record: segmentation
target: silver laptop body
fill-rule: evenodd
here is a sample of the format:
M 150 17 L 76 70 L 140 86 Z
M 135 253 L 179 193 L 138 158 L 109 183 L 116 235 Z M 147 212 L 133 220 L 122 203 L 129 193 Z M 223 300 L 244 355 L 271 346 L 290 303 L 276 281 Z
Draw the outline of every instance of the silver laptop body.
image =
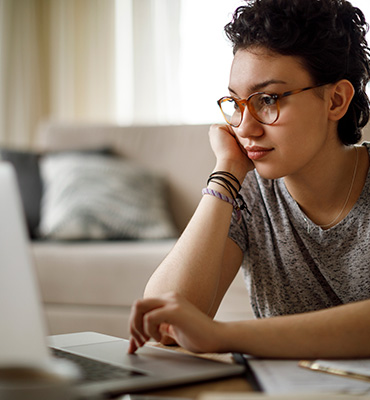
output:
M 122 367 L 130 373 L 124 378 L 106 378 L 102 380 L 82 380 L 77 384 L 85 395 L 131 393 L 158 388 L 221 378 L 241 374 L 245 370 L 241 365 L 221 363 L 165 349 L 157 348 L 149 345 L 145 346 L 134 355 L 127 355 L 128 340 L 95 333 L 76 333 L 46 337 L 46 329 L 39 291 L 31 255 L 31 248 L 28 239 L 23 211 L 14 170 L 8 163 L 0 162 L 0 316 L 1 320 L 0 339 L 0 366 L 36 364 L 48 361 L 51 356 L 52 348 L 60 349 L 70 354 L 80 355 L 92 360 L 96 360 L 111 366 Z

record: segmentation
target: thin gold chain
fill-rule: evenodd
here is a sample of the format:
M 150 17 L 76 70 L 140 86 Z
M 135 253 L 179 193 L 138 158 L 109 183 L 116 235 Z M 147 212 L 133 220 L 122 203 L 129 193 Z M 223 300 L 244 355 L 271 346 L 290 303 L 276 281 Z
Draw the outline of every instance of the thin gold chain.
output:
M 328 224 L 322 225 L 318 225 L 322 228 L 326 228 L 332 226 L 339 218 L 342 214 L 346 207 L 350 198 L 355 180 L 357 171 L 358 163 L 358 150 L 356 146 L 355 145 L 356 155 L 356 161 L 353 175 L 349 191 L 344 204 L 341 210 L 337 216 Z

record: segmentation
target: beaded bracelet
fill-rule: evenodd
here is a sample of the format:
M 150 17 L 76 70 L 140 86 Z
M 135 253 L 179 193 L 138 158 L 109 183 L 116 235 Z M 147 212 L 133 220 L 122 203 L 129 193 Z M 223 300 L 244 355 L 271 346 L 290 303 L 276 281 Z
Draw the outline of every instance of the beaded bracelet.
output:
M 236 209 L 238 206 L 238 205 L 235 200 L 219 192 L 209 188 L 205 188 L 203 189 L 202 190 L 202 195 L 208 194 L 218 198 L 219 199 L 225 201 L 229 203 Z
M 239 225 L 241 222 L 241 209 L 235 200 L 219 192 L 209 188 L 205 188 L 203 189 L 202 190 L 202 195 L 208 194 L 213 196 L 219 199 L 229 203 L 232 205 L 235 211 L 237 216 L 237 221 Z M 247 210 L 249 213 L 248 209 Z

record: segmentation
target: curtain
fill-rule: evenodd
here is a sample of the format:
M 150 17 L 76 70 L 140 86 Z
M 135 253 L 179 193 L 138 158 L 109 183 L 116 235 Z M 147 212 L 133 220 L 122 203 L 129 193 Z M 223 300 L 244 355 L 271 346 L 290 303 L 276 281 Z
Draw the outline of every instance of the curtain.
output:
M 0 0 L 0 144 L 16 147 L 31 147 L 38 124 L 45 119 L 80 120 L 111 120 L 115 114 L 115 33 L 114 16 L 115 2 L 111 0 Z
M 150 124 L 176 122 L 180 36 L 179 32 L 180 0 L 0 0 L 0 144 L 19 147 L 32 147 L 38 124 L 44 120 L 119 122 L 126 124 Z
M 42 1 L 30 0 L 21 1 L 1 0 L 0 7 L 0 129 L 0 141 L 19 145 L 30 142 L 32 131 L 39 117 L 43 115 L 47 108 L 47 81 L 45 77 L 47 70 L 43 61 L 44 45 L 47 39 L 42 32 L 42 21 L 45 9 L 46 3 Z
M 118 61 L 118 79 L 120 83 L 117 92 L 118 97 L 117 113 L 120 117 L 120 122 L 127 124 L 168 124 L 177 122 L 180 114 L 180 109 L 178 105 L 179 89 L 180 29 L 181 0 L 117 0 L 117 4 L 121 7 L 118 11 L 117 36 L 118 45 L 117 54 L 122 59 Z M 127 20 L 127 14 L 130 10 L 132 19 Z
M 113 0 L 50 0 L 50 55 L 49 59 L 50 87 L 49 113 L 50 117 L 66 120 L 102 120 L 114 118 L 115 106 L 114 100 L 115 94 L 115 5 Z

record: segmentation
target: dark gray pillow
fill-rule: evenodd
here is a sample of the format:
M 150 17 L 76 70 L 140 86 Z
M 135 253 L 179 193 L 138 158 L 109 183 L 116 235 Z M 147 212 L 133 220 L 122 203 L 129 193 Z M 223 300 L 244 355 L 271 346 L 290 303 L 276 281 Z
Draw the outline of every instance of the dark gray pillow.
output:
M 38 162 L 39 158 L 39 154 L 32 152 L 15 150 L 4 148 L 0 150 L 0 158 L 11 163 L 15 169 L 17 177 L 28 229 L 30 237 L 35 239 L 37 236 L 37 229 L 40 219 L 40 205 L 42 194 L 42 184 L 40 176 L 39 166 Z

